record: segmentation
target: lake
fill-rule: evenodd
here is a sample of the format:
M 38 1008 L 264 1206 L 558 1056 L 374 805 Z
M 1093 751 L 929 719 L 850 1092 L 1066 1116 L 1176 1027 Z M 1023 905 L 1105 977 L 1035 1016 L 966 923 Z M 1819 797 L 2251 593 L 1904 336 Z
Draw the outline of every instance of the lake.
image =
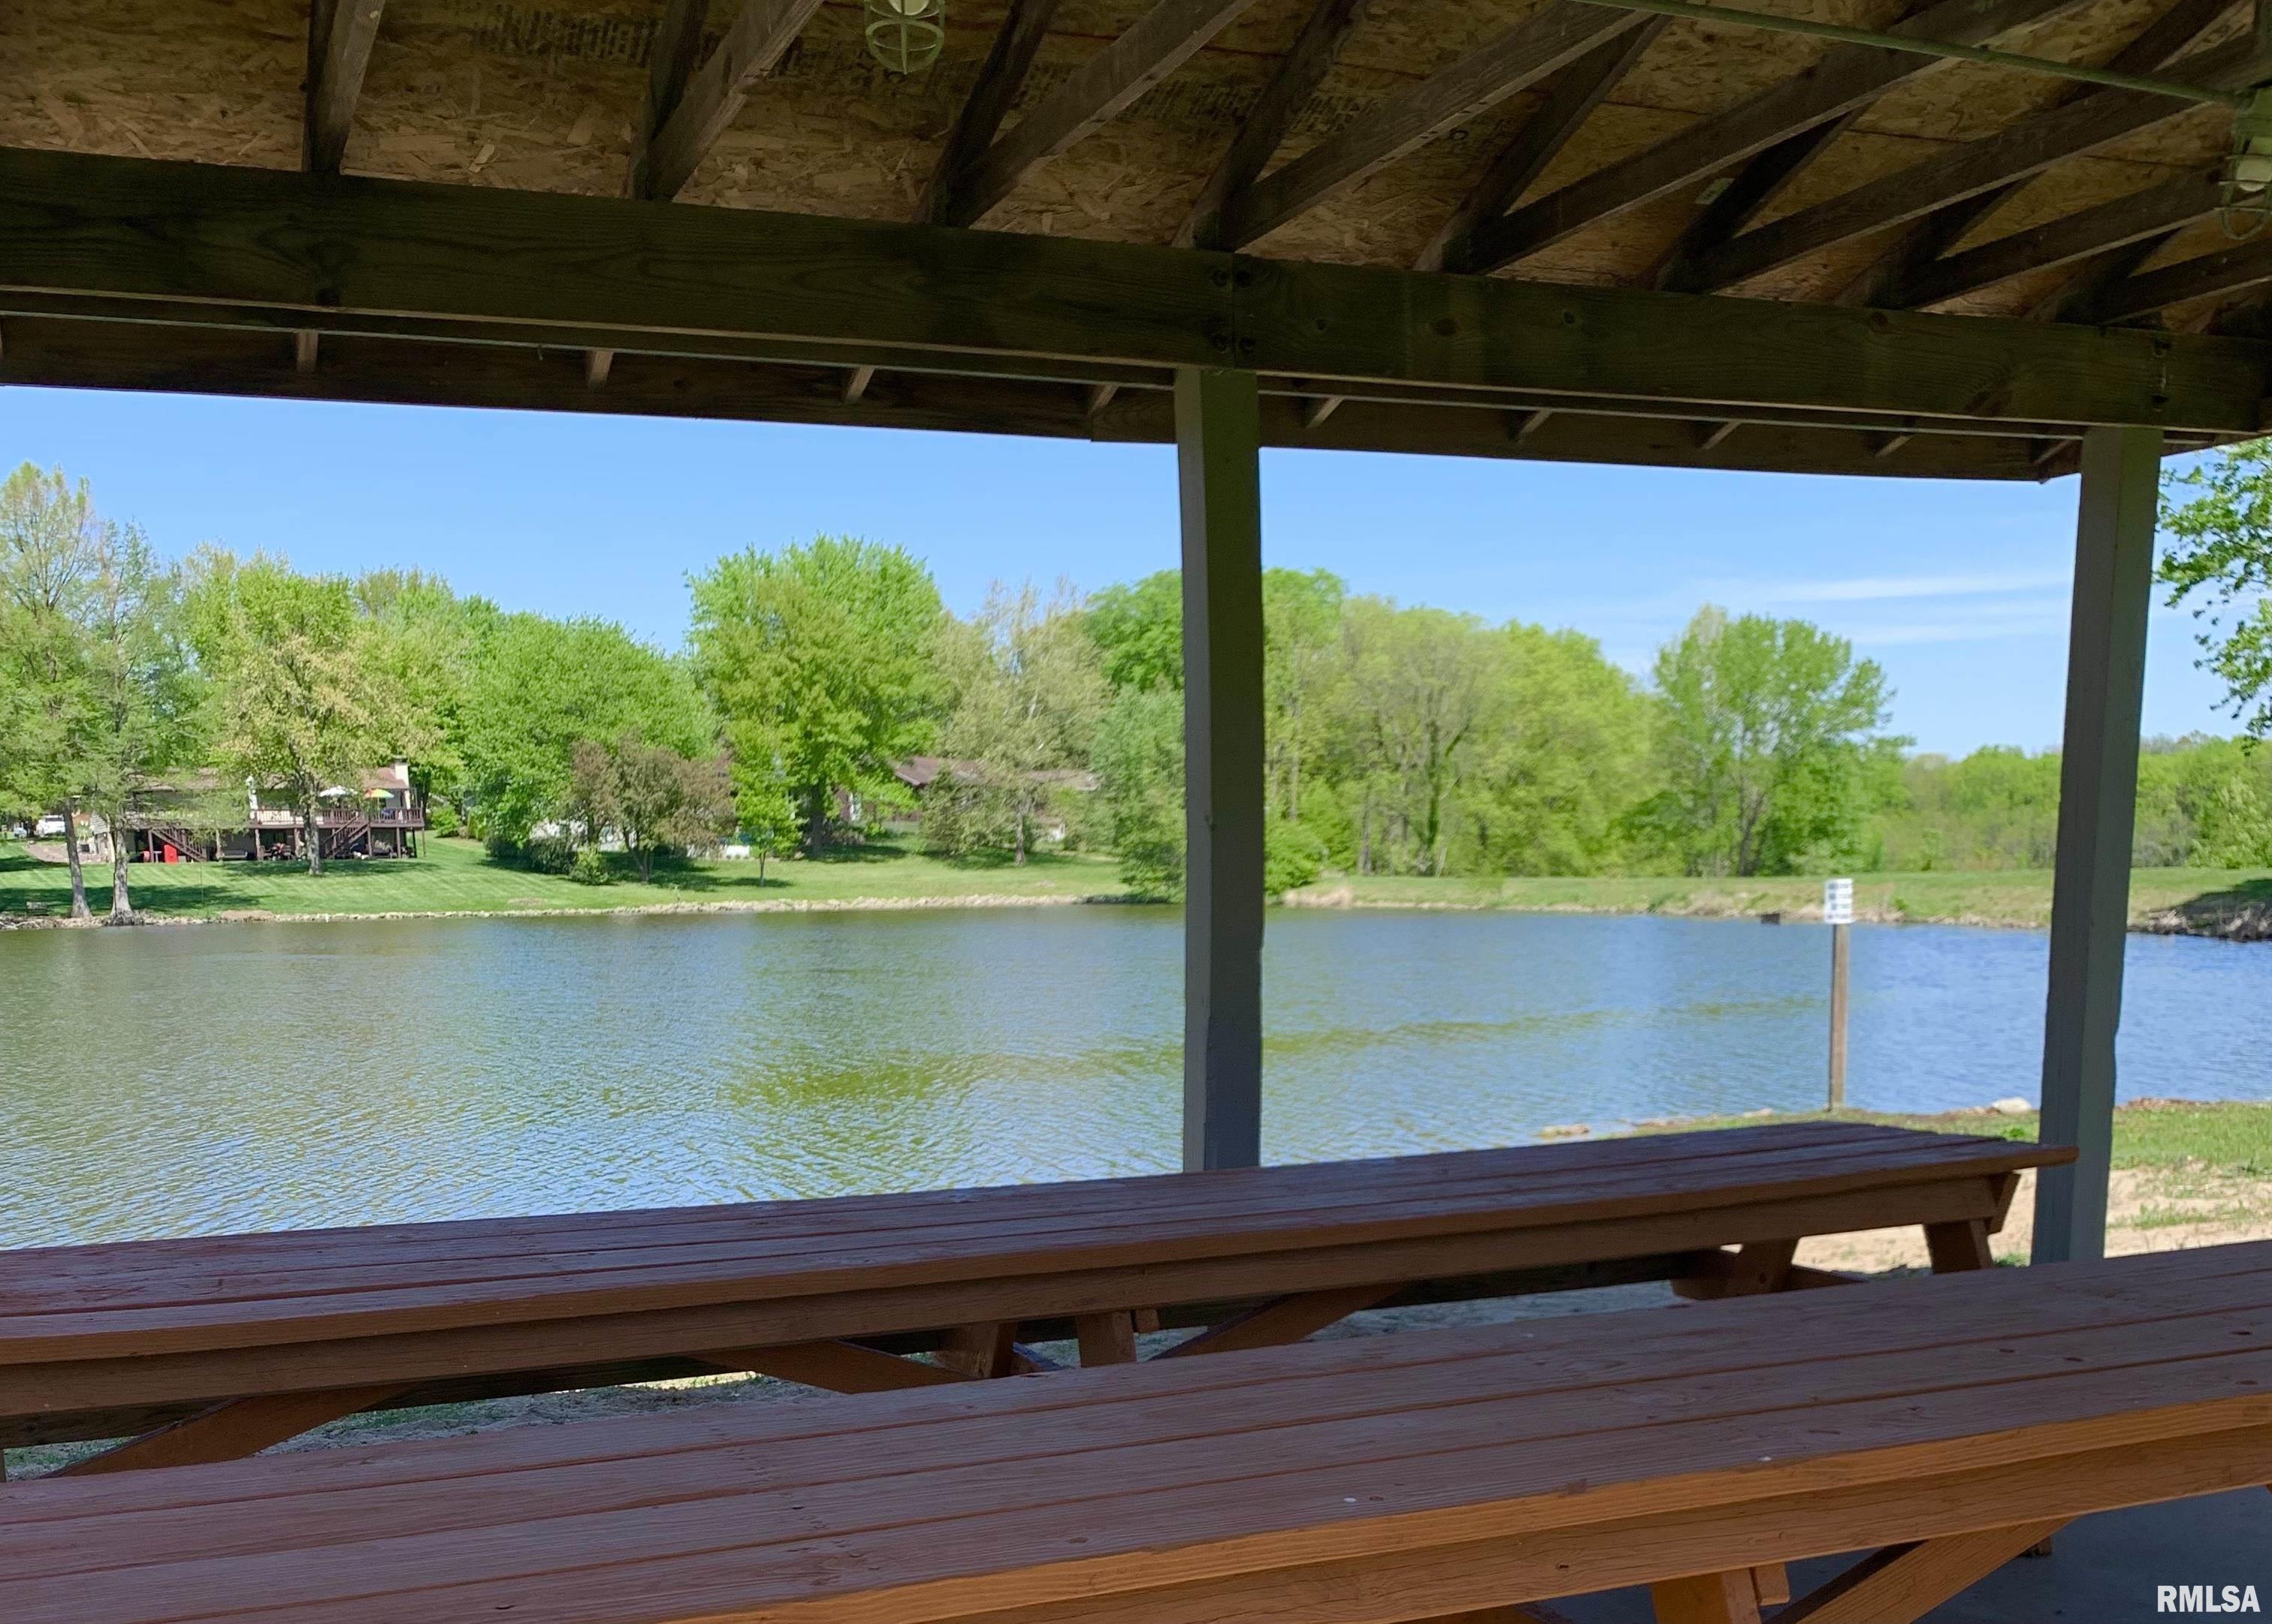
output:
M 260 925 L 125 931 L 0 933 L 0 1244 L 830 1194 L 1168 1170 L 1179 1155 L 1181 919 L 1166 908 L 1065 908 Z M 1828 943 L 1822 927 L 1640 917 L 1290 910 L 1268 920 L 1265 1155 L 1289 1161 L 1521 1142 L 1548 1125 L 1819 1105 L 1823 1087 Z M 1951 927 L 1856 927 L 1850 1100 L 1867 1107 L 1929 1111 L 2037 1093 L 2046 947 L 2041 935 Z M 2133 936 L 2120 1055 L 2123 1097 L 2272 1098 L 2272 946 Z

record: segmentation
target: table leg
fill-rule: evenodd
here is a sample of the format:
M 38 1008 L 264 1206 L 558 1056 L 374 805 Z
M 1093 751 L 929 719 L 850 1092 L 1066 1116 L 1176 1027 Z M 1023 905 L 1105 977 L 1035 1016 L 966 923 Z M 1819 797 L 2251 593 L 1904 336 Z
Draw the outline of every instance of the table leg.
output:
M 1989 1239 L 1990 1232 L 1985 1219 L 1973 1219 L 1925 1225 L 1924 1231 L 1932 1272 L 1938 1273 L 1966 1271 L 1995 1267 Z
M 243 1457 L 406 1391 L 406 1383 L 388 1385 L 251 1397 L 228 1401 L 72 1464 L 50 1475 L 83 1475 L 156 1467 L 208 1464 Z

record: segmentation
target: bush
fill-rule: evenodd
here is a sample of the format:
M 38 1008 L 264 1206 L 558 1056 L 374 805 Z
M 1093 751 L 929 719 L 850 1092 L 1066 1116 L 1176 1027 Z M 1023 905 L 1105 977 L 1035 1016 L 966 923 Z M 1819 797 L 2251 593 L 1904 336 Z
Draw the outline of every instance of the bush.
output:
M 587 846 L 577 851 L 568 869 L 568 877 L 576 883 L 592 885 L 602 885 L 610 883 L 615 875 L 604 853 L 594 847 Z
M 491 861 L 502 864 L 519 865 L 525 860 L 522 847 L 519 842 L 501 832 L 491 832 L 485 837 L 483 843 L 485 852 Z
M 549 836 L 530 838 L 521 847 L 523 866 L 534 872 L 556 875 L 567 875 L 572 872 L 577 858 L 577 849 L 564 837 Z
M 429 801 L 426 809 L 427 831 L 437 838 L 448 838 L 460 832 L 460 820 L 457 807 L 446 799 L 435 799 Z
M 1300 823 L 1273 818 L 1267 823 L 1264 881 L 1266 894 L 1274 898 L 1314 882 L 1321 874 L 1326 856 L 1326 843 L 1314 832 Z

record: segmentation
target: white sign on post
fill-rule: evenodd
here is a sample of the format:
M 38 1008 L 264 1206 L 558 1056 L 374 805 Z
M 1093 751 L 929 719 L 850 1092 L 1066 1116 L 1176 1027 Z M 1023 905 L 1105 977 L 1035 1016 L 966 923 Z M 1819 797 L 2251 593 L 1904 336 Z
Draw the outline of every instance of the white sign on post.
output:
M 1825 880 L 1823 896 L 1823 916 L 1825 923 L 1832 925 L 1851 925 L 1854 918 L 1853 898 L 1853 881 L 1850 878 L 1833 878 Z

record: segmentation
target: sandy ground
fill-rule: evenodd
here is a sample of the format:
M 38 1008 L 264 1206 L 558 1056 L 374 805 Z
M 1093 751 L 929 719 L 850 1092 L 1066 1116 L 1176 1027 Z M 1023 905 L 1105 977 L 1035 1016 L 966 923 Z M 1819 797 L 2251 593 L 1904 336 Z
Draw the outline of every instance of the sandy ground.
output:
M 279 1447 L 294 1450 L 469 1434 L 511 1426 L 555 1424 L 605 1416 L 671 1412 L 722 1404 L 801 1402 L 818 1397 L 813 1390 L 751 1375 L 719 1376 L 353 1417 Z M 2272 1181 L 2203 1169 L 2182 1167 L 2117 1171 L 2111 1187 L 2109 1251 L 2120 1255 L 2272 1238 Z M 1333 1338 L 1543 1316 L 1642 1310 L 1676 1306 L 1681 1300 L 1661 1284 L 1362 1313 L 1320 1334 Z M 1910 1229 L 1875 1231 L 1808 1240 L 1798 1261 L 1821 1268 L 1870 1273 L 1923 1269 L 1928 1262 L 1920 1233 Z M 2030 1248 L 2032 1174 L 2024 1176 L 2008 1223 L 1992 1246 L 1999 1261 L 2024 1262 Z M 84 1445 L 7 1451 L 8 1475 L 18 1478 L 39 1475 L 99 1446 Z M 1078 1362 L 1073 1345 L 1043 1345 L 1041 1351 L 1067 1365 Z M 1147 1352 L 1175 1340 L 1177 1332 L 1143 1339 Z

